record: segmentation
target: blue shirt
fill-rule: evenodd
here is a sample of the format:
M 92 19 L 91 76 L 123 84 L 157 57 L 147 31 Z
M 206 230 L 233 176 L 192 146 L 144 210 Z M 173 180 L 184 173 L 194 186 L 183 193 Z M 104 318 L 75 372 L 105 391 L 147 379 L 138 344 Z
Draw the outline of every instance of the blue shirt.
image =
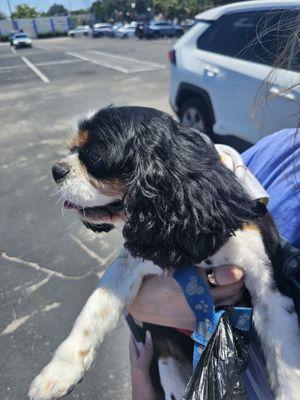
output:
M 300 129 L 285 129 L 268 136 L 261 140 L 242 155 L 244 161 L 250 170 L 256 177 L 267 191 L 270 197 L 268 208 L 274 219 L 281 235 L 295 247 L 300 249 Z
M 286 129 L 266 137 L 261 140 L 242 155 L 244 162 L 267 191 L 270 197 L 268 208 L 276 223 L 281 236 L 288 240 L 291 244 L 300 249 L 300 130 L 292 129 Z M 274 398 L 269 388 L 267 375 L 265 370 L 263 354 L 257 336 L 250 342 L 248 367 L 243 375 L 248 396 L 250 400 L 271 400 Z

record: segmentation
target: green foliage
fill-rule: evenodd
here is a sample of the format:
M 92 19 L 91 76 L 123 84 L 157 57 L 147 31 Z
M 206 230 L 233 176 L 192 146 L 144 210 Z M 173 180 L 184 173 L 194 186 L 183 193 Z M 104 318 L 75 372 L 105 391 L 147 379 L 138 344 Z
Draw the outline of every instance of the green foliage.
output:
M 102 21 L 119 19 L 120 16 L 125 18 L 126 14 L 131 8 L 131 2 L 127 0 L 97 0 L 92 3 L 90 8 L 90 12 L 94 14 L 97 20 Z
M 61 16 L 68 15 L 68 10 L 62 5 L 54 3 L 49 9 L 47 12 L 47 16 Z
M 39 15 L 35 7 L 31 7 L 26 4 L 20 4 L 22 5 L 17 5 L 15 8 L 15 12 L 12 13 L 12 17 L 15 18 L 34 18 L 38 16 Z
M 235 1 L 233 0 L 173 0 L 162 0 L 164 1 L 157 0 L 153 0 L 150 2 L 155 14 L 161 13 L 168 19 L 172 19 L 176 18 L 180 21 L 187 18 L 193 18 L 202 11 L 215 6 Z M 242 1 L 238 0 L 236 1 Z
M 121 19 L 125 19 L 134 12 L 145 15 L 149 6 L 155 15 L 162 13 L 165 18 L 173 20 L 175 18 L 182 20 L 186 18 L 193 18 L 202 11 L 215 6 L 226 4 L 232 2 L 242 1 L 240 0 L 96 0 L 91 4 L 90 12 L 94 14 L 97 20 L 103 21 Z
M 80 15 L 89 13 L 89 10 L 87 9 L 80 9 L 76 10 L 72 10 L 72 16 L 76 15 Z

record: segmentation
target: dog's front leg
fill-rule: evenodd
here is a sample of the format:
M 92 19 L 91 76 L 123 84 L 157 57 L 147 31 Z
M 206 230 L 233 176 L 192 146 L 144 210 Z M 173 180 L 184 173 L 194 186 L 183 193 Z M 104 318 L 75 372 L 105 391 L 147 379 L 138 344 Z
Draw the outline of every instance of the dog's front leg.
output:
M 70 391 L 82 378 L 85 372 L 91 365 L 95 357 L 97 347 L 101 344 L 105 335 L 115 328 L 124 309 L 129 307 L 135 298 L 140 287 L 144 276 L 152 274 L 161 274 L 162 270 L 151 262 L 142 262 L 129 256 L 124 250 L 117 260 L 106 271 L 99 284 L 99 288 L 95 290 L 88 300 L 77 319 L 69 336 L 56 350 L 51 361 L 32 382 L 29 392 L 30 400 L 50 400 L 61 397 Z

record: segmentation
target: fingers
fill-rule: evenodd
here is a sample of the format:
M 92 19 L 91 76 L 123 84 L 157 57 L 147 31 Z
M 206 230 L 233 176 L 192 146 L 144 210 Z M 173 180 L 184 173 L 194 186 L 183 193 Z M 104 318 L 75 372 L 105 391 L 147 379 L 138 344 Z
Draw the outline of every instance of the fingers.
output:
M 214 287 L 210 287 L 210 292 L 212 296 L 213 301 L 216 306 L 229 305 L 234 305 L 240 301 L 243 295 L 244 291 L 244 270 L 234 265 L 225 265 L 223 266 L 219 266 L 214 268 L 215 281 L 218 285 Z M 202 278 L 207 280 L 207 276 L 205 270 L 199 271 L 202 276 Z
M 132 334 L 130 337 L 129 344 L 129 351 L 134 355 L 136 359 L 139 358 L 145 358 L 150 357 L 151 360 L 153 353 L 153 345 L 151 335 L 149 331 L 146 331 L 145 344 L 141 342 L 136 341 Z
M 147 370 L 151 362 L 153 355 L 153 346 L 150 332 L 147 330 L 145 344 L 135 341 L 134 337 L 131 335 L 129 343 L 129 347 L 130 361 L 132 368 L 136 368 L 140 370 Z
M 244 291 L 244 271 L 240 268 L 236 266 L 232 265 L 223 265 L 225 266 L 220 266 L 214 269 L 215 280 L 218 285 L 217 287 L 211 288 L 211 294 L 214 302 L 216 306 L 229 305 L 234 305 L 240 301 L 243 295 Z
M 130 335 L 129 342 L 129 353 L 130 361 L 131 365 L 136 362 L 137 358 L 138 360 L 139 353 L 133 337 L 134 336 Z
M 146 335 L 145 345 L 142 345 L 143 347 L 142 351 L 140 353 L 141 362 L 145 363 L 145 365 L 150 365 L 153 355 L 153 345 L 150 332 L 148 331 L 147 330 Z
M 215 305 L 217 306 L 224 305 L 233 305 L 237 303 L 242 297 L 244 292 L 244 283 L 243 279 L 242 279 L 237 282 L 223 286 L 218 286 L 210 289 L 211 294 Z
M 244 270 L 236 266 L 228 265 L 224 265 L 226 266 L 221 266 L 214 269 L 215 277 L 216 281 L 219 286 L 225 286 L 233 284 L 239 281 L 244 277 Z

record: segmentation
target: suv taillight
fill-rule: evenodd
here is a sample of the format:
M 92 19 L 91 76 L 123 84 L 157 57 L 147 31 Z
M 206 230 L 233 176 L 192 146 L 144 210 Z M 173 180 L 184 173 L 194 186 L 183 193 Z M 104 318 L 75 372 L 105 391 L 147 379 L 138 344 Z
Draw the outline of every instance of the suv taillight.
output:
M 168 58 L 171 63 L 175 65 L 176 65 L 176 51 L 173 49 L 169 51 L 168 54 Z

